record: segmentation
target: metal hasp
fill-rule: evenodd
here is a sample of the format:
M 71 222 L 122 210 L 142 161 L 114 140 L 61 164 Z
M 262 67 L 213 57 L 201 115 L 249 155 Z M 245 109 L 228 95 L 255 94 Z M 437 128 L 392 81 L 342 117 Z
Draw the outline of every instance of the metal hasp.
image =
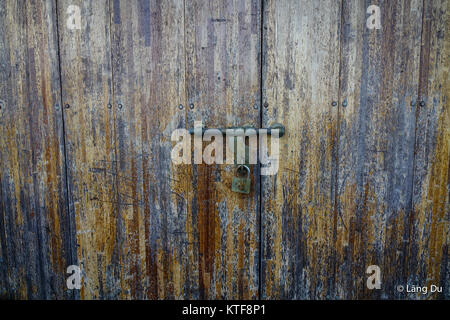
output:
M 224 135 L 226 134 L 227 130 L 232 129 L 244 129 L 244 132 L 249 129 L 253 129 L 256 134 L 258 134 L 258 130 L 263 129 L 267 130 L 267 134 L 270 135 L 272 134 L 272 130 L 278 130 L 279 134 L 279 138 L 280 137 L 284 136 L 285 132 L 285 128 L 283 124 L 276 123 L 274 124 L 268 128 L 260 128 L 260 129 L 249 126 L 238 127 L 220 128 L 202 128 L 202 135 L 207 131 L 205 130 L 211 129 L 218 130 Z M 194 134 L 194 129 L 192 128 L 188 130 L 190 134 Z M 251 133 L 245 134 L 248 135 L 252 135 Z

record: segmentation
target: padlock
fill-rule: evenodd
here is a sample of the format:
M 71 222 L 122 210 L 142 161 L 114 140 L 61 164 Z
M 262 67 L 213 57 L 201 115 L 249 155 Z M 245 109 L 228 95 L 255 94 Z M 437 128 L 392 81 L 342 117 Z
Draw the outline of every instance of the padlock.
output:
M 233 177 L 232 182 L 232 191 L 245 194 L 249 194 L 250 192 L 251 181 L 250 176 L 250 170 L 248 166 L 244 165 L 239 165 L 237 169 L 237 174 L 241 175 L 240 177 L 237 176 Z M 242 173 L 242 172 L 244 168 L 247 173 L 247 177 L 242 177 Z

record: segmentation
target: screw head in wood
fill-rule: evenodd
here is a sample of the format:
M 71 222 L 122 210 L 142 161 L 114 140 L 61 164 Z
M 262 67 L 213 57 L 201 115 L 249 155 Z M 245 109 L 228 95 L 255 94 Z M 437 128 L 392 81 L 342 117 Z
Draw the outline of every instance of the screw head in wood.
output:
M 337 102 L 335 101 L 333 101 L 331 105 L 334 107 L 337 106 Z
M 264 103 L 264 107 L 267 108 L 268 108 L 269 105 L 267 101 Z
M 258 109 L 258 105 L 255 103 L 253 107 L 255 110 Z
M 423 107 L 426 105 L 425 101 L 423 100 L 421 101 L 420 102 L 420 106 Z
M 183 105 L 181 104 L 177 107 L 181 110 L 183 109 Z
M 112 108 L 112 104 L 110 103 L 108 103 L 107 106 L 108 109 L 111 109 Z
M 119 103 L 118 106 L 119 111 L 121 108 L 122 110 L 123 105 Z
M 70 106 L 71 105 L 67 104 L 65 106 L 66 109 L 70 108 Z
M 192 102 L 189 106 L 191 110 L 194 109 L 194 105 Z

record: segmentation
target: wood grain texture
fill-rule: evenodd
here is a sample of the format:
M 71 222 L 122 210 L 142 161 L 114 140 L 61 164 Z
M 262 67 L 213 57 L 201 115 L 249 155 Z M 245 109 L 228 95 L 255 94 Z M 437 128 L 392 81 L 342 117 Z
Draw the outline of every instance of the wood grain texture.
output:
M 60 102 L 60 92 L 59 71 L 57 62 L 57 36 L 54 1 L 39 2 L 15 1 L 1 1 L 0 6 L 0 194 L 0 297 L 19 299 L 56 299 L 70 298 L 71 294 L 65 288 L 65 269 L 67 264 L 71 264 L 71 251 L 70 228 L 66 202 L 62 121 Z
M 280 167 L 277 175 L 262 177 L 262 222 L 263 226 L 262 241 L 262 297 L 268 299 L 288 299 L 329 298 L 333 291 L 334 246 L 336 213 L 334 208 L 336 136 L 338 107 L 332 107 L 332 101 L 338 101 L 339 81 L 339 38 L 341 1 L 264 1 L 263 23 L 263 99 L 269 104 L 263 115 L 263 125 L 267 126 L 278 121 L 286 126 L 286 135 L 280 139 Z
M 118 213 L 118 200 L 116 186 L 114 119 L 116 107 L 108 108 L 108 104 L 112 102 L 112 82 L 109 3 L 105 1 L 68 1 L 58 1 L 58 21 L 63 104 L 65 108 L 65 137 L 67 158 L 68 185 L 70 214 L 75 219 L 76 229 L 76 251 L 77 263 L 83 271 L 83 285 L 77 297 L 89 299 L 115 297 L 115 292 L 120 289 L 119 277 L 120 263 L 117 257 L 121 248 L 116 236 L 119 222 Z M 78 5 L 81 11 L 81 30 L 71 29 L 66 25 L 70 16 L 67 12 L 69 5 Z
M 290 1 L 275 7 L 269 1 L 264 12 L 264 48 L 263 81 L 264 99 L 278 108 L 264 113 L 264 120 L 305 121 L 304 125 L 287 125 L 287 142 L 282 149 L 284 167 L 275 180 L 263 178 L 263 297 L 330 299 L 373 299 L 380 298 L 419 299 L 448 297 L 448 236 L 449 232 L 448 209 L 448 88 L 448 41 L 445 30 L 448 23 L 448 1 L 380 1 L 376 3 L 365 1 L 343 1 L 340 14 L 338 8 L 333 14 L 341 15 L 342 26 L 333 29 L 337 19 L 325 20 L 323 6 L 312 11 L 305 2 L 296 9 Z M 399 285 L 441 285 L 444 292 L 425 295 L 398 293 L 395 287 Z M 372 4 L 380 5 L 382 30 L 366 29 L 366 8 Z M 366 268 L 370 265 L 379 265 L 382 272 L 382 290 L 368 290 Z M 334 100 L 332 88 L 310 101 L 306 98 L 328 84 L 330 78 L 339 85 L 337 114 L 326 107 Z M 307 60 L 321 58 L 323 42 L 339 57 L 325 59 L 338 65 L 339 79 L 334 65 L 316 69 L 322 65 Z M 298 34 L 296 27 L 318 37 L 312 44 L 290 39 Z M 321 22 L 320 27 L 338 37 L 330 40 L 307 23 L 316 19 Z M 327 115 L 326 121 L 314 122 L 316 115 Z M 297 88 L 291 84 L 309 81 L 310 85 Z M 297 108 L 296 117 L 287 119 L 285 114 L 293 115 L 292 108 Z M 327 139 L 309 139 L 317 131 L 318 138 L 322 135 Z M 291 98 L 306 100 L 305 107 Z M 296 11 L 305 13 L 307 19 L 302 26 L 302 15 Z M 319 149 L 323 140 L 327 148 Z M 313 82 L 308 79 L 314 76 L 319 80 Z M 421 100 L 427 101 L 425 106 L 419 105 Z M 321 103 L 313 109 L 308 108 L 316 103 Z M 304 35 L 299 38 L 305 41 L 309 37 Z M 323 165 L 317 172 L 311 169 Z
M 186 89 L 187 104 L 194 104 L 194 109 L 187 113 L 187 126 L 194 127 L 194 121 L 202 121 L 205 126 L 212 128 L 217 127 L 250 125 L 258 127 L 260 118 L 260 18 L 261 14 L 259 1 L 198 1 L 186 0 L 185 5 Z M 195 260 L 195 267 L 198 272 L 198 290 L 192 294 L 192 298 L 253 299 L 258 298 L 259 276 L 259 171 L 257 166 L 251 166 L 251 191 L 249 195 L 238 194 L 231 191 L 232 178 L 235 174 L 235 165 L 194 165 L 186 168 L 189 190 L 188 199 L 188 229 L 195 236 L 190 239 L 199 245 L 187 248 Z M 185 179 L 179 174 L 178 179 Z
M 116 122 L 117 167 L 120 231 L 120 250 L 122 298 L 143 299 L 166 299 L 183 298 L 190 288 L 184 285 L 193 275 L 185 272 L 194 261 L 189 261 L 186 250 L 188 242 L 186 228 L 187 194 L 184 186 L 186 178 L 176 176 L 176 168 L 172 167 L 170 152 L 172 148 L 171 133 L 178 127 L 185 127 L 185 112 L 177 107 L 185 102 L 184 5 L 179 1 L 112 1 L 111 5 L 112 15 L 113 61 L 115 104 L 123 104 L 122 109 L 118 110 Z
M 113 60 L 115 104 L 122 103 L 124 108 L 117 114 L 117 137 L 119 209 L 122 229 L 121 244 L 121 263 L 124 268 L 122 277 L 129 279 L 121 284 L 126 291 L 125 298 L 171 299 L 190 298 L 253 298 L 257 296 L 258 282 L 258 249 L 257 180 L 250 198 L 230 193 L 232 172 L 228 166 L 184 165 L 176 166 L 171 163 L 171 133 L 177 128 L 194 127 L 193 120 L 203 120 L 204 125 L 219 127 L 246 123 L 257 124 L 260 112 L 252 107 L 259 102 L 259 5 L 255 2 L 233 2 L 229 3 L 193 1 L 168 1 L 139 2 L 113 1 L 112 6 Z
M 416 136 L 413 191 L 413 229 L 417 239 L 410 251 L 413 258 L 408 266 L 416 277 L 425 281 L 428 286 L 432 284 L 443 286 L 443 293 L 431 295 L 430 298 L 450 299 L 450 262 L 448 257 L 450 238 L 450 199 L 450 106 L 449 102 L 450 86 L 449 82 L 450 54 L 450 1 L 424 1 L 422 24 L 419 88 L 418 95 L 420 101 L 424 101 L 426 105 L 418 106 L 416 113 Z
M 338 281 L 336 296 L 344 298 L 399 298 L 405 295 L 396 291 L 397 285 L 416 284 L 424 279 L 415 278 L 410 265 L 410 247 L 418 238 L 412 229 L 412 193 L 417 96 L 419 79 L 422 8 L 422 1 L 409 1 L 344 1 L 343 12 L 341 83 L 340 100 L 349 102 L 347 107 L 340 106 L 339 119 L 338 181 L 337 208 L 339 215 L 337 222 L 337 236 L 334 243 L 336 264 L 335 274 Z M 382 290 L 369 290 L 366 284 L 367 277 L 366 270 L 369 265 L 379 265 L 382 273 Z M 382 26 L 380 30 L 366 28 L 367 7 L 372 4 L 380 6 Z
M 450 299 L 450 263 L 448 256 L 450 233 L 450 164 L 449 49 L 450 0 L 262 0 L 91 0 L 5 1 L 0 1 L 0 298 L 33 299 Z M 171 133 L 177 128 L 193 128 L 195 120 L 207 127 L 255 126 L 265 128 L 278 121 L 286 126 L 286 135 L 280 139 L 280 167 L 276 176 L 260 176 L 260 165 L 251 165 L 251 192 L 247 196 L 230 191 L 235 165 L 176 165 L 171 162 Z M 442 292 L 416 295 L 396 292 L 396 285 L 442 285 Z M 66 290 L 66 267 L 79 264 L 83 272 L 81 290 Z M 378 264 L 382 273 L 382 290 L 368 290 L 366 267 Z M 382 29 L 367 29 L 368 6 L 380 6 Z M 67 23 L 72 14 L 67 11 L 71 4 L 81 8 L 81 29 L 70 29 Z

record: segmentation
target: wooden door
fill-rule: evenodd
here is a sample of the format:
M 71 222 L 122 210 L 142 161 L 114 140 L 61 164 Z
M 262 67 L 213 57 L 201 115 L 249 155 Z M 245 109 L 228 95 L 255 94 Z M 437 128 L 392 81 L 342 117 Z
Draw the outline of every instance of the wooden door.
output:
M 257 127 L 259 121 L 260 85 L 259 75 L 260 27 L 260 8 L 257 2 L 232 1 L 227 3 L 220 1 L 144 1 L 140 2 L 114 1 L 112 5 L 112 46 L 115 104 L 124 106 L 117 113 L 116 125 L 118 204 L 118 217 L 121 221 L 120 256 L 122 267 L 121 278 L 129 279 L 121 283 L 124 298 L 192 298 L 254 298 L 258 296 L 259 219 L 258 208 L 259 180 L 252 169 L 253 188 L 249 197 L 230 192 L 233 167 L 224 165 L 175 165 L 171 163 L 172 133 L 175 129 L 194 127 L 194 121 L 202 121 L 204 126 L 219 127 L 249 123 Z
M 51 0 L 40 3 L 8 0 L 0 3 L 0 297 L 27 298 L 106 299 L 405 299 L 448 298 L 450 278 L 448 254 L 449 232 L 450 123 L 448 70 L 450 9 L 448 0 L 297 0 L 182 0 Z M 210 128 L 250 125 L 259 128 L 282 122 L 287 132 L 280 140 L 278 173 L 262 177 L 260 165 L 250 165 L 251 192 L 247 195 L 230 191 L 236 166 L 221 164 L 186 164 L 176 165 L 171 161 L 172 133 L 179 128 L 192 129 L 196 120 Z M 68 265 L 78 265 L 82 271 L 82 290 L 69 290 L 66 285 Z M 397 285 L 442 286 L 442 293 L 415 295 L 399 291 Z M 381 289 L 368 289 L 366 269 L 373 264 L 381 269 Z M 369 5 L 380 7 L 381 29 L 368 28 Z
M 258 297 L 259 241 L 259 212 L 258 207 L 259 179 L 252 167 L 253 188 L 249 197 L 229 192 L 235 166 L 172 165 L 170 157 L 172 145 L 171 134 L 174 129 L 193 127 L 195 119 L 210 127 L 236 126 L 245 123 L 258 127 L 260 96 L 260 3 L 235 1 L 230 3 L 193 1 L 147 1 L 75 2 L 61 1 L 58 6 L 61 64 L 68 67 L 61 71 L 65 117 L 70 212 L 76 223 L 78 264 L 83 268 L 83 287 L 80 298 L 149 298 L 254 298 Z M 65 17 L 70 4 L 81 7 L 82 24 L 80 31 L 65 27 Z
M 263 298 L 320 299 L 391 298 L 412 299 L 445 297 L 448 293 L 448 202 L 449 157 L 448 146 L 449 110 L 447 98 L 448 88 L 448 37 L 444 24 L 448 22 L 448 2 L 442 1 L 343 1 L 264 2 L 263 69 L 263 98 L 269 105 L 263 116 L 264 122 L 275 121 L 285 123 L 287 134 L 281 152 L 282 169 L 277 177 L 263 177 L 262 192 L 262 294 Z M 399 291 L 397 285 L 443 286 L 443 294 L 414 295 Z M 370 264 L 380 266 L 382 287 L 379 291 L 367 288 L 367 268 Z M 378 30 L 366 28 L 367 9 L 372 3 L 380 7 L 382 27 Z

